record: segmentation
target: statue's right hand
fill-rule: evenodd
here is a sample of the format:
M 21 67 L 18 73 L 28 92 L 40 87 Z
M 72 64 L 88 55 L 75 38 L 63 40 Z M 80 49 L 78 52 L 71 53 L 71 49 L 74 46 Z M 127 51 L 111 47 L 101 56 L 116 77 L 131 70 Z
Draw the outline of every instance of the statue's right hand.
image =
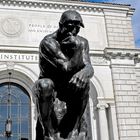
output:
M 77 49 L 81 43 L 80 39 L 76 36 L 71 36 L 73 35 L 70 36 L 66 38 L 62 41 L 62 45 L 68 47 L 66 48 L 70 47 L 70 49 Z

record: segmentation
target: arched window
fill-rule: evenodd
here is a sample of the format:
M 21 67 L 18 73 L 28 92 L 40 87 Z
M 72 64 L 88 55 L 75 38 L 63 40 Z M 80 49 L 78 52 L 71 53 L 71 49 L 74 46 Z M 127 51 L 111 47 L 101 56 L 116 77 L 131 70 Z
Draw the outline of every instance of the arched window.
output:
M 11 82 L 9 87 L 9 83 L 3 83 L 5 84 L 0 84 L 0 140 L 7 140 L 7 138 L 4 133 L 5 132 L 5 128 L 6 120 L 10 117 L 12 121 L 12 134 L 10 138 L 9 136 L 9 140 L 22 140 L 24 139 L 31 140 L 31 116 L 30 103 L 30 99 L 26 90 L 22 87 L 16 84 L 12 83 Z

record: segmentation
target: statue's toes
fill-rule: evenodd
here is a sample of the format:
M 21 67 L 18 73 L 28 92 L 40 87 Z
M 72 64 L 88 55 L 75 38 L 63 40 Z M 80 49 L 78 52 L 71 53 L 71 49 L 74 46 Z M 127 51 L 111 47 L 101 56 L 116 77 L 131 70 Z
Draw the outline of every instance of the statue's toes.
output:
M 54 140 L 54 138 L 52 137 L 45 136 L 44 140 Z

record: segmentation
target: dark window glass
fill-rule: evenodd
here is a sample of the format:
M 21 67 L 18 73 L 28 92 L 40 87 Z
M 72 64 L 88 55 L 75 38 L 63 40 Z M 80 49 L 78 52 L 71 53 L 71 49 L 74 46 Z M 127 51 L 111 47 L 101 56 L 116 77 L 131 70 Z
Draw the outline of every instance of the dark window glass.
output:
M 31 126 L 30 122 L 31 122 L 30 118 L 31 114 L 30 105 L 30 99 L 25 89 L 18 85 L 13 83 L 10 83 L 10 87 L 8 83 L 4 83 L 6 84 L 0 84 L 0 140 L 7 140 L 6 136 L 4 136 L 5 128 L 5 124 L 8 117 L 10 117 L 12 121 L 12 135 L 10 138 L 10 140 L 21 140 L 24 138 L 28 139 L 26 140 L 31 140 Z

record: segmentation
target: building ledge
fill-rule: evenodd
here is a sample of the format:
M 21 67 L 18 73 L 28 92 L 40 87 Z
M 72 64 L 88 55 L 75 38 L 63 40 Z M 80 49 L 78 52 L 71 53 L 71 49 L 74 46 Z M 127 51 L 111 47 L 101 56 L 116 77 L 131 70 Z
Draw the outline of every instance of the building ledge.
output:
M 16 7 L 33 8 L 50 9 L 54 8 L 55 9 L 65 10 L 68 9 L 90 12 L 103 12 L 103 9 L 121 10 L 130 11 L 134 11 L 134 9 L 129 7 L 131 6 L 130 5 L 109 3 L 89 2 L 77 1 L 73 1 L 51 0 L 9 0 L 1 0 L 0 2 L 0 6 L 4 6 L 13 7 L 11 6 L 18 8 Z

